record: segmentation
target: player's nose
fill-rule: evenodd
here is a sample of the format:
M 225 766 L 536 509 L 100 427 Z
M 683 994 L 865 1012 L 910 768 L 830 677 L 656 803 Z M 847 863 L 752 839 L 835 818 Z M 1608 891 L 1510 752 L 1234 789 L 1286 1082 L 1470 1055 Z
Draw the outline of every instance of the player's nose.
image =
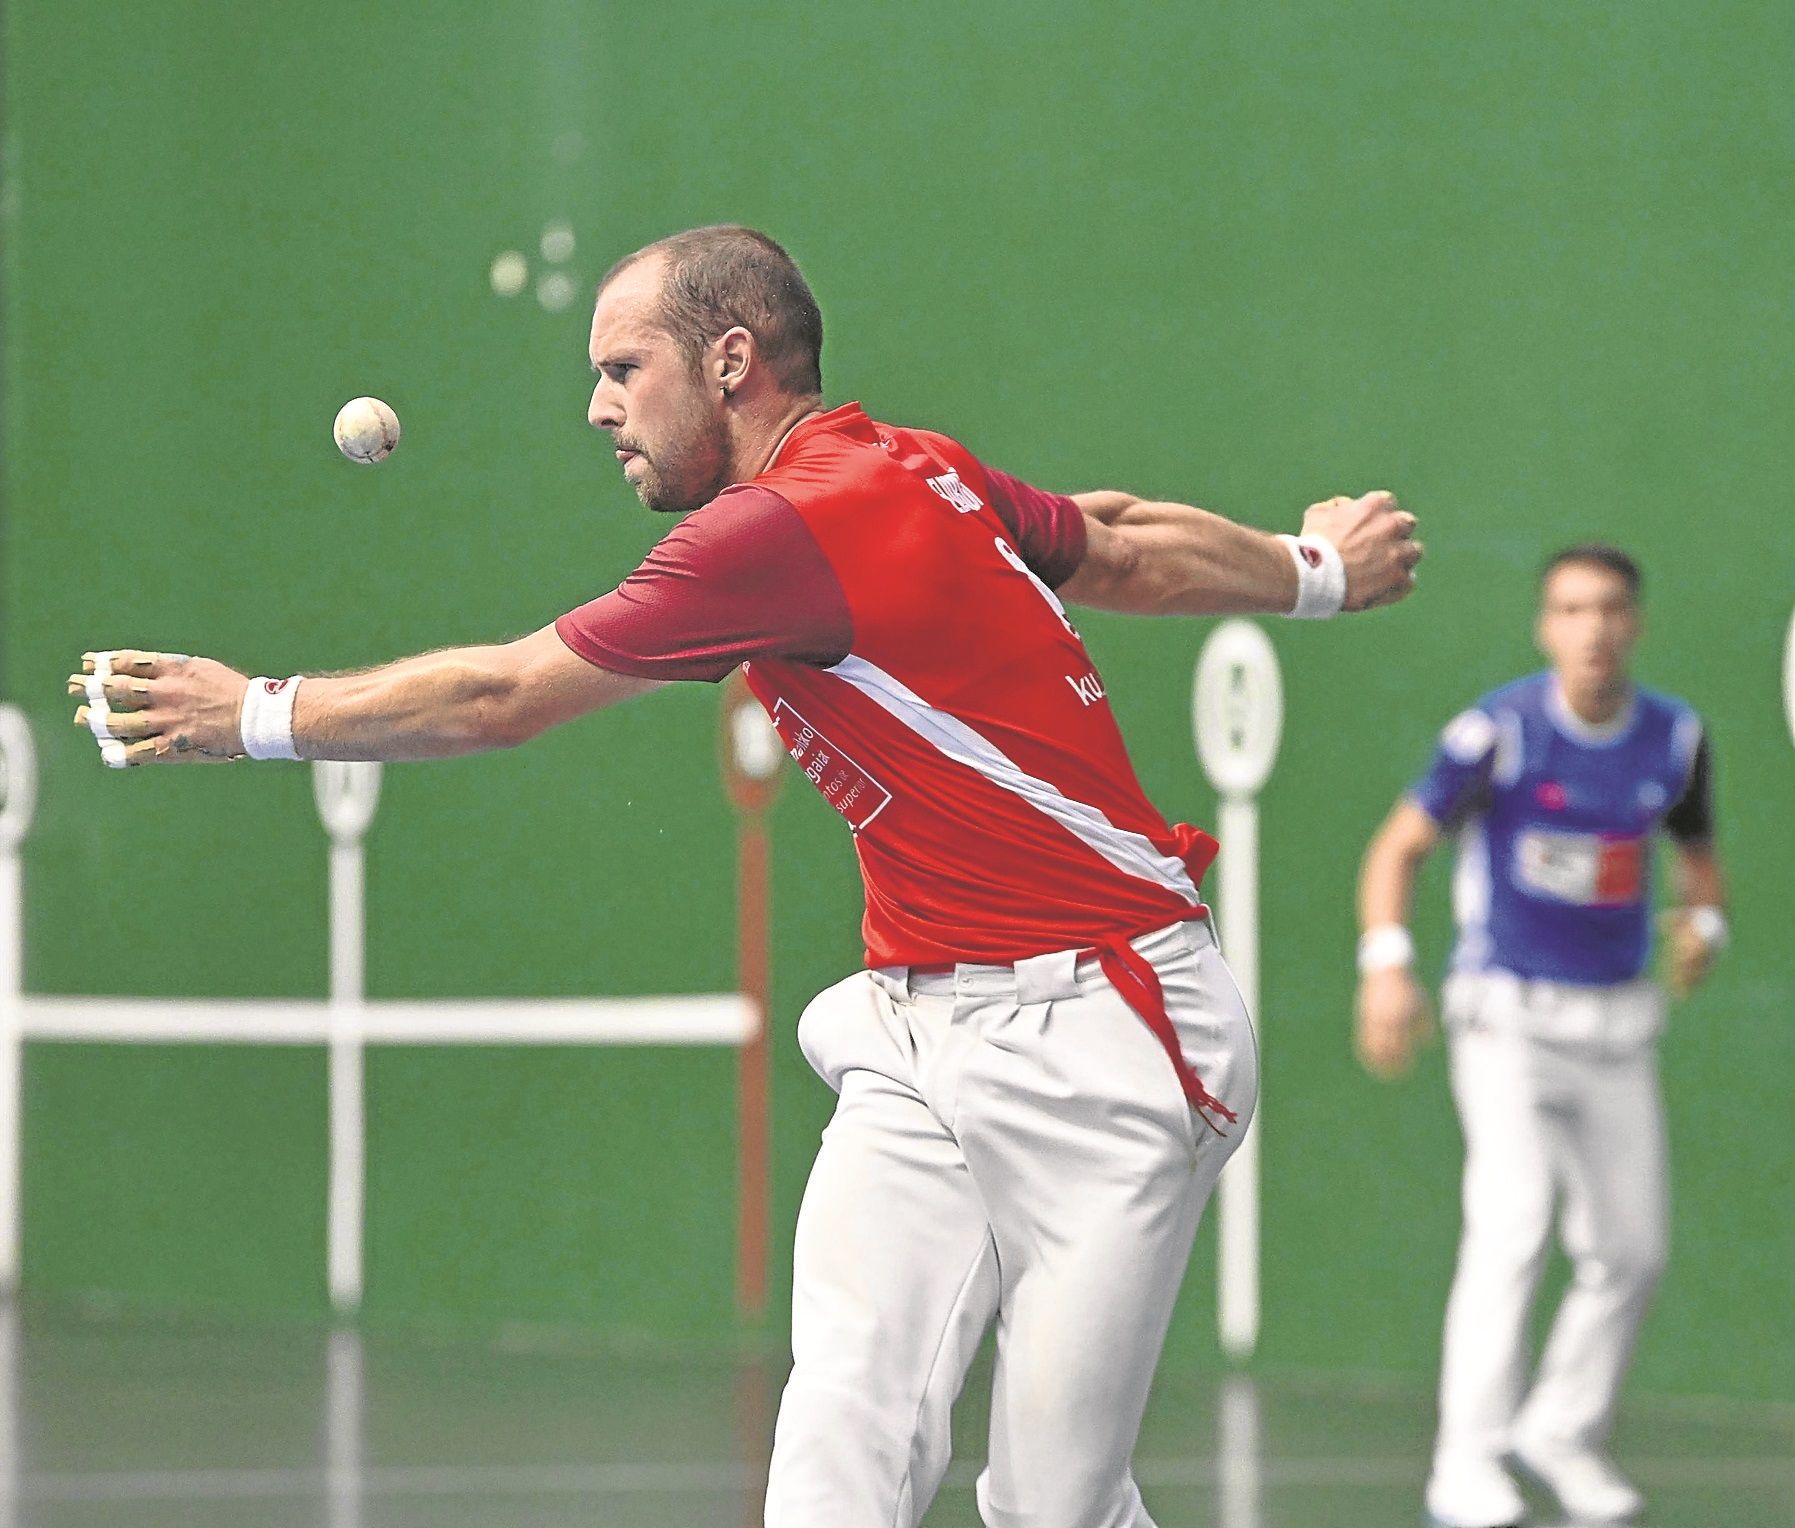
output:
M 605 384 L 602 380 L 594 389 L 588 410 L 588 421 L 594 428 L 613 431 L 621 427 L 623 420 L 623 412 L 616 400 L 608 396 Z

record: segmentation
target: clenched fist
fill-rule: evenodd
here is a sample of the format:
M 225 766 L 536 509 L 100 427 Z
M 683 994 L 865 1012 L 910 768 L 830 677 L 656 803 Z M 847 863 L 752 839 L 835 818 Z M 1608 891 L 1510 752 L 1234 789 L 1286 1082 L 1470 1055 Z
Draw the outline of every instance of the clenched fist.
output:
M 1303 533 L 1324 538 L 1339 550 L 1346 572 L 1345 611 L 1359 611 L 1394 603 L 1410 594 L 1415 584 L 1415 568 L 1423 555 L 1422 543 L 1414 539 L 1417 517 L 1403 510 L 1393 494 L 1379 490 L 1355 499 L 1337 497 L 1311 507 L 1304 514 Z

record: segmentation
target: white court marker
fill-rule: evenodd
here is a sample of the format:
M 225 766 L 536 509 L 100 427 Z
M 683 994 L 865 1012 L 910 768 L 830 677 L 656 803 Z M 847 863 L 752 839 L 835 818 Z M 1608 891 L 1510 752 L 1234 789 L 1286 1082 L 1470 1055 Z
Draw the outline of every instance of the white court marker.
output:
M 562 271 L 554 270 L 544 274 L 539 278 L 536 288 L 536 296 L 541 307 L 547 312 L 561 312 L 570 305 L 576 294 L 576 288 L 572 278 Z
M 365 1153 L 363 1054 L 365 1045 L 500 1045 L 746 1046 L 760 1033 L 760 1011 L 751 997 L 736 992 L 613 998 L 366 1000 L 364 984 L 365 914 L 363 841 L 378 802 L 379 765 L 322 763 L 314 767 L 314 795 L 330 841 L 330 996 L 325 999 L 165 999 L 24 992 L 22 847 L 32 826 L 37 778 L 31 729 L 19 708 L 0 703 L 0 1290 L 16 1289 L 20 1265 L 20 1088 L 22 1048 L 25 1039 L 111 1043 L 217 1043 L 326 1045 L 329 1052 L 330 1148 L 326 1273 L 333 1302 L 340 1310 L 356 1309 L 362 1292 Z M 121 751 L 125 745 L 114 739 L 100 746 Z M 110 652 L 95 663 L 110 669 Z
M 330 1332 L 326 1349 L 324 1434 L 325 1438 L 327 1494 L 327 1528 L 361 1528 L 364 1491 L 364 1353 L 359 1333 L 347 1327 Z
M 555 221 L 545 226 L 540 237 L 539 246 L 543 259 L 555 263 L 565 262 L 572 257 L 575 247 L 575 235 L 570 225 L 564 221 Z
M 1785 717 L 1793 740 L 1795 740 L 1795 615 L 1792 615 L 1785 647 L 1784 664 L 1784 695 Z
M 1259 898 L 1258 797 L 1273 769 L 1281 737 L 1283 705 L 1279 664 L 1271 643 L 1260 626 L 1233 618 L 1216 627 L 1200 653 L 1193 686 L 1193 733 L 1199 759 L 1220 800 L 1217 826 L 1221 948 L 1263 1046 L 1259 983 Z M 1218 1189 L 1218 1326 L 1223 1350 L 1236 1361 L 1249 1357 L 1257 1346 L 1260 1328 L 1260 1124 L 1264 1104 L 1262 1095 L 1247 1131 L 1220 1178 Z
M 366 1149 L 363 1006 L 365 995 L 365 839 L 379 804 L 381 765 L 320 761 L 312 769 L 315 802 L 329 839 L 329 992 L 328 1101 L 330 1147 L 327 1198 L 327 1277 L 332 1304 L 341 1312 L 358 1309 L 363 1292 Z
M 23 876 L 21 850 L 34 816 L 37 774 L 33 739 L 25 714 L 14 705 L 0 703 L 0 1288 L 9 1293 L 17 1288 L 20 1265 L 21 1078 L 24 1025 L 23 1002 Z
M 506 250 L 495 257 L 490 268 L 489 279 L 493 292 L 500 297 L 515 296 L 524 289 L 528 280 L 528 263 L 523 253 L 513 250 Z
M 1218 1528 L 1260 1528 L 1265 1521 L 1263 1495 L 1264 1428 L 1259 1392 L 1251 1377 L 1235 1373 L 1222 1379 L 1217 1409 L 1217 1465 Z
M 0 1308 L 0 1528 L 18 1528 L 23 1520 L 20 1504 L 20 1487 L 23 1470 L 22 1444 L 24 1417 L 22 1403 L 21 1326 L 18 1305 L 8 1297 Z

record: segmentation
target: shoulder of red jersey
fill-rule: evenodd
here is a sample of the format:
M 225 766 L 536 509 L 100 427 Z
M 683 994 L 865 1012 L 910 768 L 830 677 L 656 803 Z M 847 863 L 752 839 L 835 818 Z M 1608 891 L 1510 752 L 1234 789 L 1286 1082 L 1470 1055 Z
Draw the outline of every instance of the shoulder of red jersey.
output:
M 607 670 L 644 678 L 718 681 L 739 663 L 760 657 L 824 664 L 839 660 L 852 646 L 852 619 L 838 580 L 801 517 L 783 496 L 756 482 L 732 487 L 680 521 L 618 588 L 565 614 L 554 624 L 564 643 L 579 656 Z
M 848 404 L 798 426 L 770 469 L 752 481 L 781 494 L 804 514 L 833 506 L 852 508 L 865 496 L 893 492 L 893 471 L 905 475 L 963 514 L 990 507 L 1027 565 L 1051 588 L 1066 582 L 1081 564 L 1086 550 L 1087 527 L 1082 513 L 1070 496 L 1045 491 L 985 463 L 961 441 L 934 430 L 895 425 L 870 419 L 857 404 Z

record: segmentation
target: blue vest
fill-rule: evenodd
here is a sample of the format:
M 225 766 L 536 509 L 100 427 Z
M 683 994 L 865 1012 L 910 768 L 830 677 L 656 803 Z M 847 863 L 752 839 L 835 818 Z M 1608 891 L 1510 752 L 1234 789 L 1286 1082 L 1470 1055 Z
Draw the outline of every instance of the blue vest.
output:
M 1504 970 L 1525 978 L 1596 986 L 1628 982 L 1645 971 L 1652 947 L 1651 882 L 1653 835 L 1663 815 L 1688 787 L 1702 729 L 1695 711 L 1675 698 L 1637 689 L 1627 711 L 1605 728 L 1594 729 L 1569 712 L 1550 673 L 1527 677 L 1489 694 L 1445 727 L 1431 767 L 1410 795 L 1436 822 L 1460 834 L 1453 903 L 1460 933 L 1452 964 L 1457 971 Z

